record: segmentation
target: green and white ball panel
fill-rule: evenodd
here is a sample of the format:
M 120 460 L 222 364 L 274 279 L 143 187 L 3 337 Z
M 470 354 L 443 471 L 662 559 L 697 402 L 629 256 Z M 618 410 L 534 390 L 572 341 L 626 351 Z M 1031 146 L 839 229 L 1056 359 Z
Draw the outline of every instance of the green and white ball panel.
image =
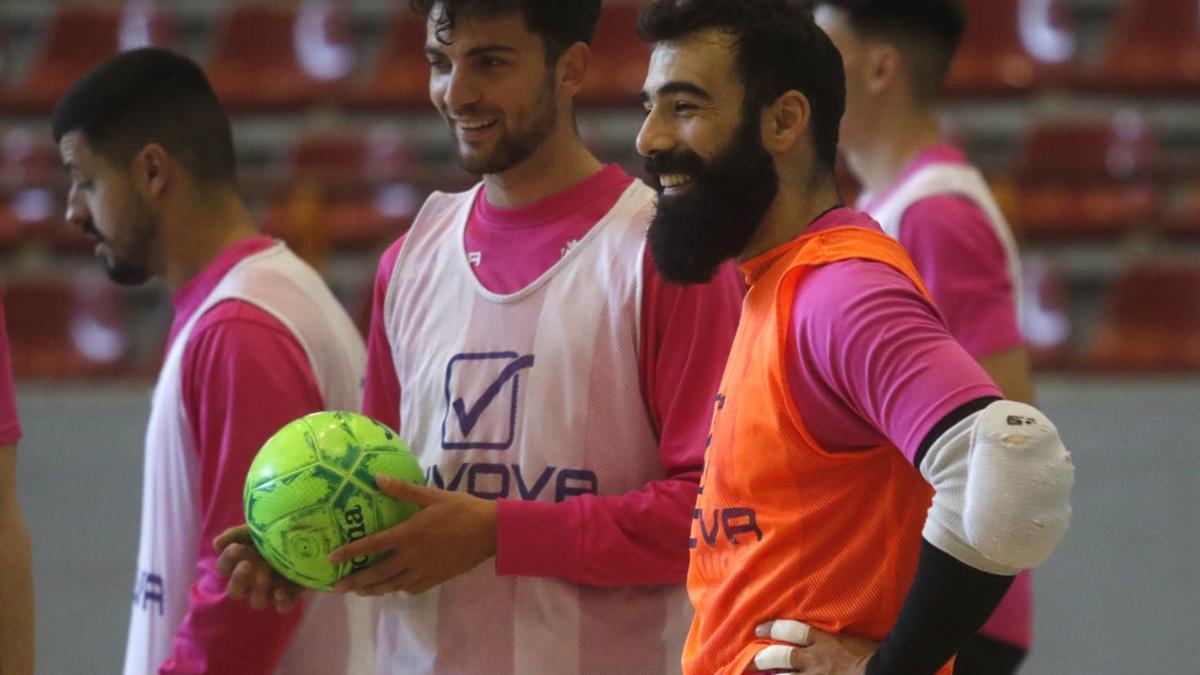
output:
M 340 467 L 343 471 L 350 471 L 359 461 L 363 447 L 370 447 L 370 444 L 357 437 L 351 423 L 352 419 L 359 416 L 348 413 L 336 412 L 332 413 L 318 413 L 304 418 L 308 425 L 316 441 L 316 449 L 319 457 L 324 463 Z
M 328 560 L 329 553 L 340 545 L 335 524 L 330 509 L 324 505 L 297 513 L 288 518 L 278 521 L 261 531 L 252 528 L 251 532 L 256 545 L 264 557 L 285 576 L 292 581 L 303 586 L 320 590 L 331 590 L 334 583 L 340 578 L 336 569 Z
M 317 463 L 318 459 L 317 439 L 303 417 L 287 424 L 270 438 L 258 452 L 248 471 L 246 486 L 247 495 L 252 488 L 282 476 L 290 474 Z
M 315 463 L 290 474 L 262 482 L 250 489 L 247 496 L 248 523 L 252 528 L 264 531 L 282 519 L 313 508 L 326 506 L 345 481 L 345 474 L 332 468 Z

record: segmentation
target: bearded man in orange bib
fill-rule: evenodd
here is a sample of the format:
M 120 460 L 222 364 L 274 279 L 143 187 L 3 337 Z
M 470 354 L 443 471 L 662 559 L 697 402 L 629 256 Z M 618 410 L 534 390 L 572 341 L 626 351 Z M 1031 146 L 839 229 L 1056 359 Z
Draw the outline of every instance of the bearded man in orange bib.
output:
M 832 175 L 846 88 L 840 55 L 806 10 L 787 0 L 658 0 L 643 12 L 638 31 L 655 46 L 642 95 L 647 115 L 637 143 L 661 196 L 647 237 L 658 267 L 672 282 L 703 283 L 729 258 L 737 259 L 749 287 L 735 343 L 720 386 L 692 528 L 688 591 L 696 612 L 683 657 L 684 672 L 705 675 L 762 671 L 814 674 L 949 675 L 957 645 L 981 627 L 1019 572 L 1047 560 L 1068 527 L 1074 468 L 1053 424 L 1036 408 L 1008 400 L 950 333 L 908 255 L 868 215 L 843 207 Z

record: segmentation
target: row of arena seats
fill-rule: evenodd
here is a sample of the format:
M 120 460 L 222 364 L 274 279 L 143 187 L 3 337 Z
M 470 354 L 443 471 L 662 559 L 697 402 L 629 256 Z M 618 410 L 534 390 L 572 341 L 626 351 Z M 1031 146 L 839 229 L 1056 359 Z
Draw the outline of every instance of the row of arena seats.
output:
M 329 0 L 297 0 L 279 4 L 235 3 L 216 19 L 205 67 L 224 102 L 233 109 L 285 109 L 320 104 L 365 108 L 425 106 L 427 98 L 427 68 L 422 51 L 425 25 L 398 2 L 375 58 L 363 58 L 346 4 Z M 1079 63 L 1077 40 L 1061 0 L 967 0 L 971 18 L 964 44 L 950 72 L 948 92 L 973 97 L 1021 94 L 1040 87 L 1069 87 L 1082 90 L 1146 93 L 1195 93 L 1200 85 L 1200 8 L 1195 0 L 1125 0 L 1115 12 L 1103 56 L 1096 65 Z M 176 19 L 168 8 L 151 0 L 126 0 L 123 5 L 64 4 L 48 18 L 31 65 L 19 72 L 1 72 L 0 111 L 32 113 L 46 111 L 83 72 L 118 50 L 151 44 L 178 47 Z M 645 0 L 608 0 L 595 39 L 591 78 L 581 97 L 590 104 L 634 104 L 644 74 L 648 50 L 635 34 L 635 19 Z
M 1167 159 L 1163 144 L 1153 128 L 1135 113 L 1125 111 L 1106 120 L 1082 123 L 1057 121 L 1033 126 L 1024 136 L 1019 154 L 1010 169 L 996 168 L 990 177 L 993 189 L 1019 236 L 1026 240 L 1041 240 L 1118 237 L 1132 233 L 1149 232 L 1172 238 L 1200 236 L 1200 168 L 1190 163 L 1183 168 Z
M 1133 115 L 1123 113 L 1101 122 L 1037 124 L 1027 131 L 1010 166 L 992 171 L 991 180 L 999 201 L 1020 237 L 1026 241 L 1117 238 L 1136 233 L 1172 239 L 1200 237 L 1200 173 L 1171 167 L 1152 128 Z M 296 241 L 307 237 L 311 246 L 338 250 L 371 248 L 402 233 L 429 190 L 463 188 L 471 181 L 465 174 L 430 164 L 422 158 L 421 141 L 395 126 L 304 135 L 265 167 L 249 167 L 242 184 L 268 232 Z M 45 128 L 16 127 L 0 134 L 0 252 L 34 244 L 65 252 L 90 247 L 88 239 L 62 225 L 65 178 L 54 146 Z
M 964 41 L 950 72 L 948 93 L 969 96 L 1021 94 L 1039 86 L 1064 87 L 1084 91 L 1150 94 L 1195 94 L 1200 83 L 1200 6 L 1193 0 L 1119 0 L 1113 13 L 1102 55 L 1095 64 L 1080 64 L 1079 41 L 1064 0 L 965 0 L 970 19 Z
M 232 109 L 287 109 L 319 104 L 336 104 L 362 108 L 426 106 L 428 101 L 427 67 L 422 48 L 425 40 L 425 22 L 407 10 L 405 1 L 399 0 L 373 68 L 361 67 L 351 16 L 345 4 L 328 0 L 299 0 L 283 3 L 242 3 L 233 5 L 215 26 L 211 51 L 203 65 L 224 103 Z M 37 53 L 25 73 L 8 74 L 9 87 L 0 92 L 0 111 L 27 113 L 47 111 L 81 74 L 119 50 L 151 45 L 180 48 L 175 18 L 168 9 L 149 0 L 126 0 L 123 6 L 64 5 L 49 18 Z M 634 102 L 644 76 L 649 49 L 637 39 L 634 28 L 639 4 L 613 4 L 606 8 L 596 34 L 591 84 L 582 97 L 590 103 Z
M 1086 331 L 1072 325 L 1062 277 L 1036 258 L 1026 265 L 1023 325 L 1037 368 L 1103 371 L 1200 371 L 1200 265 L 1147 261 L 1130 264 L 1108 288 L 1099 323 Z M 154 371 L 163 352 L 160 343 L 150 357 L 133 359 L 130 311 L 125 293 L 116 286 L 94 276 L 78 279 L 44 276 L 20 276 L 8 281 L 3 294 L 15 374 L 23 379 L 145 376 Z M 363 283 L 350 307 L 361 330 L 368 324 L 367 283 Z

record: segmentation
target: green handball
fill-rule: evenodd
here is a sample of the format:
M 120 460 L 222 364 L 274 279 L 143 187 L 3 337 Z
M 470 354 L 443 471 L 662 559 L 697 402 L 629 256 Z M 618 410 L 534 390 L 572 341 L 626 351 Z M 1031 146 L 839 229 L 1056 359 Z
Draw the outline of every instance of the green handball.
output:
M 388 497 L 377 488 L 374 477 L 377 473 L 424 485 L 424 474 L 407 444 L 391 429 L 367 417 L 355 413 L 332 411 L 311 414 L 287 424 L 263 445 L 249 469 L 244 493 L 245 515 L 255 545 L 269 564 L 290 580 L 307 588 L 329 591 L 340 579 L 373 563 L 379 556 L 363 556 L 335 566 L 328 561 L 328 555 L 339 546 L 397 525 L 415 513 L 420 507 Z

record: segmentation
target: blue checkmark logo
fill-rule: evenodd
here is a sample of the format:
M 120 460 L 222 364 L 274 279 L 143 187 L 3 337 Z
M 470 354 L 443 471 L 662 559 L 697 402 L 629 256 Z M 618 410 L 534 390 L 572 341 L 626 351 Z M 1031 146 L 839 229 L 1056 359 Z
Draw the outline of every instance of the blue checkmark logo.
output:
M 447 450 L 480 449 L 502 450 L 511 447 L 515 434 L 521 372 L 534 367 L 534 355 L 521 355 L 515 352 L 457 354 L 448 362 L 445 387 L 447 409 L 443 420 L 442 447 Z

